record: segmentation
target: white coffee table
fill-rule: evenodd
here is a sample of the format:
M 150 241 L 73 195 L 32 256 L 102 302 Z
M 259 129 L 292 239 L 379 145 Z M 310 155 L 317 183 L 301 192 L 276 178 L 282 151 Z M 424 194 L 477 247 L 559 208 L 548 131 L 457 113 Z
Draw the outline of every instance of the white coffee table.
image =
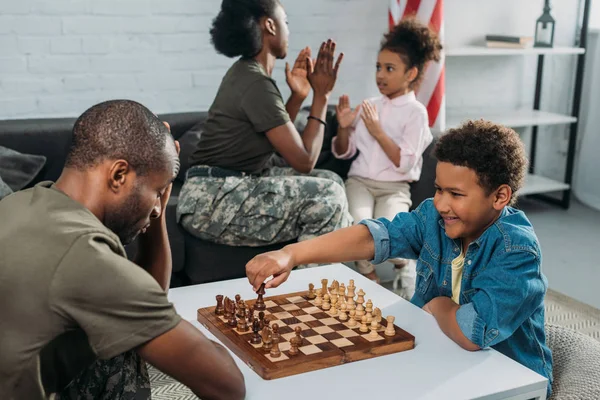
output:
M 335 264 L 327 266 L 294 271 L 286 283 L 276 289 L 268 289 L 267 296 L 306 290 L 311 282 L 318 288 L 322 278 L 347 283 L 353 278 L 357 288 L 362 288 L 366 293 L 365 299 L 372 299 L 375 306 L 381 308 L 384 315 L 396 316 L 395 324 L 414 335 L 416 344 L 413 350 L 351 363 L 293 376 L 272 380 L 264 380 L 232 353 L 245 377 L 248 400 L 305 400 L 310 398 L 351 399 L 461 399 L 510 399 L 514 400 L 545 399 L 547 382 L 545 378 L 492 349 L 475 352 L 469 352 L 461 348 L 444 335 L 432 316 L 342 264 Z M 243 299 L 254 299 L 255 295 L 246 278 L 228 281 L 177 288 L 169 291 L 169 297 L 182 317 L 190 321 L 212 340 L 217 339 L 196 321 L 197 309 L 217 304 L 214 296 L 221 294 L 231 297 L 239 293 Z

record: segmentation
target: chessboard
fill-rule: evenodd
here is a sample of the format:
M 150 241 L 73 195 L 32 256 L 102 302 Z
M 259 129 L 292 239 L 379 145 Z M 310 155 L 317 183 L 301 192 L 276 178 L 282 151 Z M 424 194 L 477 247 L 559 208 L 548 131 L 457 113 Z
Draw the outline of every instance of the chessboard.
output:
M 223 307 L 216 306 L 198 309 L 197 320 L 265 380 L 274 379 L 316 370 L 413 349 L 415 341 L 414 336 L 393 324 L 394 317 L 383 318 L 379 315 L 378 323 L 370 321 L 374 318 L 369 312 L 369 326 L 357 321 L 341 320 L 339 310 L 322 310 L 322 299 L 315 299 L 311 287 L 310 291 L 293 293 L 259 299 L 264 304 L 262 316 L 267 326 L 278 327 L 278 346 L 280 351 L 274 358 L 262 343 L 253 344 L 253 336 L 257 336 L 258 328 L 254 330 L 247 328 L 244 332 L 239 330 L 237 324 L 233 327 L 228 324 L 232 313 L 227 317 L 222 314 Z M 252 309 L 257 301 L 248 301 L 246 306 Z M 393 327 L 393 333 L 387 328 L 390 320 Z M 259 321 L 254 317 L 255 309 L 249 319 Z M 220 307 L 219 315 L 215 314 Z

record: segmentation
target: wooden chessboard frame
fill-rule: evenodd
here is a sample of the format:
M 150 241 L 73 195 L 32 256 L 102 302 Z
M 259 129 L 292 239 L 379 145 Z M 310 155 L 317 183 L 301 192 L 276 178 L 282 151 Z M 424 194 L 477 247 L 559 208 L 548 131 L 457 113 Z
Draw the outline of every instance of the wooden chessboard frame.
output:
M 395 325 L 395 334 L 392 338 L 382 334 L 387 322 L 384 317 L 381 322 L 382 326 L 380 333 L 383 338 L 372 342 L 362 341 L 358 344 L 346 347 L 336 347 L 331 345 L 332 349 L 315 354 L 301 354 L 291 357 L 285 350 L 281 353 L 287 355 L 288 359 L 272 362 L 269 355 L 264 353 L 261 348 L 257 348 L 248 341 L 252 335 L 252 330 L 245 334 L 238 333 L 215 314 L 216 306 L 197 309 L 197 320 L 232 351 L 263 379 L 270 380 L 335 366 L 347 363 L 386 355 L 413 349 L 415 344 L 414 336 Z M 302 297 L 304 301 L 313 302 L 307 298 L 308 291 L 298 292 L 264 298 L 265 302 L 273 301 L 278 304 L 289 303 L 287 299 L 295 297 Z M 255 301 L 247 301 L 251 308 Z M 289 313 L 295 316 L 294 311 L 290 309 Z M 342 324 L 337 317 L 330 316 Z M 353 330 L 358 331 L 360 323 Z M 288 341 L 283 338 L 280 344 Z M 306 322 L 309 326 L 311 322 Z

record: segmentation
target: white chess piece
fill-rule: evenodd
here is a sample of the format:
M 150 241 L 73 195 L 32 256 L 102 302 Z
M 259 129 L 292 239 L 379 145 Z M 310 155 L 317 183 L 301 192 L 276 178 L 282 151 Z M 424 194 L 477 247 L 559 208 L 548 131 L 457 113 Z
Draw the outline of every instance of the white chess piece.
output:
M 316 293 L 317 298 L 316 296 L 315 302 L 314 304 L 318 307 L 320 307 L 323 303 L 322 294 L 322 290 L 317 288 Z
M 357 323 L 356 319 L 355 318 L 355 310 L 350 310 L 349 315 L 348 326 L 351 327 L 355 327 Z
M 348 318 L 346 313 L 347 309 L 346 303 L 344 302 L 341 304 L 339 317 L 340 321 L 346 321 Z
M 330 303 L 330 299 L 329 294 L 325 294 L 324 297 L 322 307 L 322 309 L 326 311 L 330 309 L 331 307 Z
M 369 327 L 367 326 L 366 317 L 367 316 L 363 315 L 361 320 L 361 324 L 360 329 L 359 327 L 360 332 L 366 333 L 369 332 Z
M 395 330 L 394 325 L 395 317 L 393 316 L 386 316 L 387 324 L 384 334 L 387 336 L 394 336 L 395 334 Z
M 374 318 L 370 325 L 370 331 L 371 329 L 370 336 L 372 338 L 377 338 L 378 336 L 377 329 L 378 331 L 378 325 L 376 320 Z

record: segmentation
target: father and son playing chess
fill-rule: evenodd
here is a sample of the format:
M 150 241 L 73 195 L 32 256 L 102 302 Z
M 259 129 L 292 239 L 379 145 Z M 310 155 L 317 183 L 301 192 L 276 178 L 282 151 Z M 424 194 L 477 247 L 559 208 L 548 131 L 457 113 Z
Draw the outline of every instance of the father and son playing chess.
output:
M 522 142 L 514 130 L 486 121 L 470 121 L 441 135 L 435 146 L 436 168 L 435 195 L 410 212 L 409 182 L 419 179 L 423 151 L 431 141 L 425 108 L 416 101 L 413 92 L 428 61 L 438 59 L 441 47 L 433 32 L 413 20 L 402 23 L 385 37 L 377 61 L 377 82 L 382 96 L 353 110 L 343 95 L 336 109 L 340 128 L 332 146 L 337 157 L 346 159 L 357 153 L 346 187 L 350 205 L 357 199 L 349 193 L 367 192 L 396 198 L 396 212 L 373 212 L 351 225 L 341 179 L 313 170 L 323 141 L 325 112 L 342 58 L 334 62 L 335 42 L 323 42 L 315 61 L 306 47 L 286 75 L 292 94 L 286 105 L 270 76 L 276 60 L 286 57 L 288 34 L 283 7 L 278 1 L 225 0 L 211 30 L 214 45 L 222 54 L 241 57 L 224 77 L 219 93 L 242 87 L 255 97 L 232 96 L 215 100 L 206 124 L 208 138 L 231 137 L 242 131 L 245 142 L 259 142 L 253 160 L 271 158 L 277 151 L 292 168 L 280 176 L 241 169 L 239 174 L 209 176 L 194 175 L 195 182 L 221 186 L 235 179 L 251 193 L 263 183 L 286 182 L 279 191 L 305 188 L 335 199 L 313 207 L 311 217 L 295 216 L 293 230 L 300 240 L 277 251 L 261 254 L 246 263 L 247 278 L 259 297 L 253 303 L 217 296 L 217 306 L 198 310 L 198 319 L 241 359 L 251 350 L 276 363 L 287 363 L 320 351 L 328 356 L 360 359 L 360 350 L 372 346 L 389 346 L 384 354 L 411 349 L 415 340 L 359 293 L 356 299 L 354 284 L 322 281 L 321 288 L 284 296 L 264 297 L 266 290 L 284 284 L 296 266 L 358 261 L 359 271 L 375 281 L 373 266 L 390 259 L 400 272 L 416 259 L 416 282 L 409 300 L 435 318 L 442 332 L 468 352 L 491 347 L 547 378 L 551 393 L 552 355 L 545 341 L 543 302 L 548 283 L 541 270 L 541 249 L 531 224 L 523 212 L 513 207 L 528 166 Z M 245 380 L 226 347 L 210 340 L 177 313 L 167 298 L 171 269 L 171 256 L 164 212 L 179 165 L 179 147 L 168 127 L 143 105 L 132 101 L 113 100 L 90 107 L 74 123 L 71 147 L 60 178 L 8 196 L 0 202 L 0 321 L 0 397 L 4 399 L 141 399 L 151 397 L 146 361 L 186 385 L 202 399 L 241 399 L 245 397 Z M 291 124 L 312 87 L 314 100 L 303 136 Z M 123 246 L 138 237 L 139 249 L 135 261 L 128 260 Z M 218 123 L 230 106 L 236 109 L 235 124 Z M 382 173 L 361 175 L 370 166 L 382 167 Z M 267 379 L 283 376 L 267 369 L 260 374 Z M 248 194 L 244 203 L 266 207 Z M 221 231 L 236 235 L 233 222 Z M 241 39 L 227 49 L 231 37 Z M 207 219 L 221 223 L 224 215 Z M 293 210 L 309 209 L 296 203 Z M 240 238 L 248 232 L 239 227 Z

